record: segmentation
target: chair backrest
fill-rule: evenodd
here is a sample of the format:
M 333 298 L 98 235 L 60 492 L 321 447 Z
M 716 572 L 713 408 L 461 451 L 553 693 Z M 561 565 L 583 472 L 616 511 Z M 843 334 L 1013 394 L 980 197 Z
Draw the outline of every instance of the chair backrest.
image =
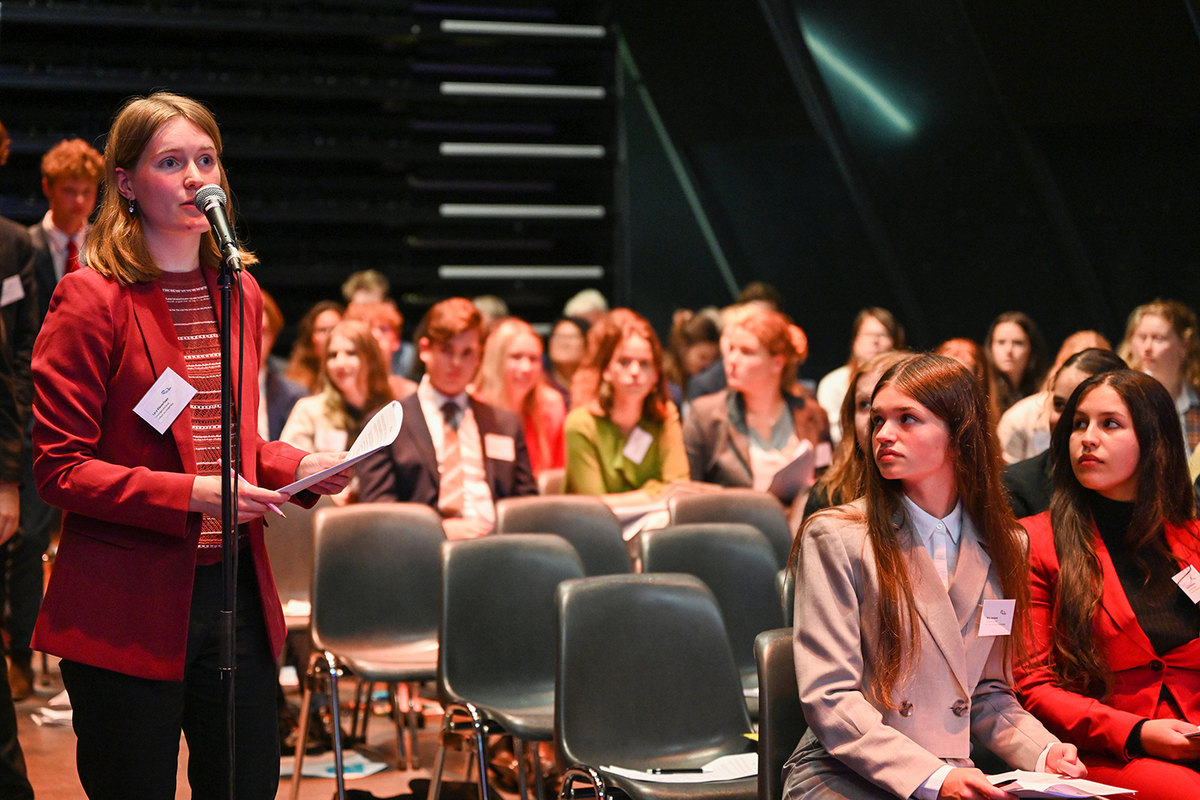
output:
M 286 607 L 290 601 L 309 602 L 312 588 L 314 526 L 317 512 L 334 504 L 327 496 L 322 496 L 316 505 L 307 509 L 295 504 L 288 504 L 285 509 L 287 518 L 271 516 L 264 528 L 264 538 L 280 602 Z
M 795 585 L 795 569 L 786 567 L 776 574 L 776 586 L 779 596 L 783 618 L 783 625 L 788 626 L 793 626 Z
M 335 651 L 367 645 L 403 644 L 436 635 L 440 584 L 440 545 L 446 540 L 439 515 L 426 505 L 409 503 L 367 503 L 323 509 L 316 517 L 314 564 L 312 586 L 312 637 L 317 648 Z
M 505 534 L 514 533 L 550 533 L 563 537 L 576 548 L 587 576 L 630 573 L 632 568 L 619 521 L 611 509 L 597 497 L 577 495 L 559 495 L 504 498 L 496 504 L 496 532 Z
M 543 496 L 550 495 L 557 495 L 561 494 L 566 472 L 565 468 L 549 468 L 543 470 L 537 477 L 538 493 Z
M 445 542 L 442 549 L 442 579 L 438 671 L 439 688 L 445 701 L 468 701 L 485 707 L 504 708 L 550 702 L 554 683 L 556 617 L 555 592 L 560 582 L 585 575 L 576 550 L 563 538 L 547 534 L 515 534 Z
M 696 494 L 674 497 L 669 500 L 670 522 L 674 525 L 707 522 L 739 522 L 753 525 L 763 533 L 771 543 L 777 558 L 777 569 L 785 567 L 792 545 L 793 537 L 784 508 L 773 495 L 744 488 L 731 488 L 718 492 Z
M 559 631 L 555 718 L 556 742 L 562 764 L 615 765 L 637 769 L 672 766 L 682 756 L 701 763 L 724 754 L 745 752 L 751 726 L 738 675 L 715 597 L 695 576 L 677 574 L 640 574 L 595 577 L 565 582 L 558 590 Z
M 762 632 L 755 641 L 755 653 L 759 674 L 759 743 L 758 800 L 782 800 L 783 790 L 782 768 L 795 750 L 807 727 L 800 703 L 793 656 L 792 627 Z
M 685 573 L 696 576 L 711 590 L 718 603 L 740 675 L 752 684 L 755 675 L 754 644 L 756 636 L 763 631 L 777 628 L 783 624 L 775 581 L 777 570 L 774 551 L 764 535 L 752 525 L 741 523 L 705 523 L 675 526 L 641 533 L 643 571 Z

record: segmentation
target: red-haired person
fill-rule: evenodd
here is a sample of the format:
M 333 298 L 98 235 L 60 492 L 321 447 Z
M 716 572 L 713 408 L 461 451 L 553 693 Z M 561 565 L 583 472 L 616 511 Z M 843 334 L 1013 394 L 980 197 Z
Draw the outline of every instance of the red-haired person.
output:
M 532 471 L 535 476 L 547 469 L 561 469 L 565 463 L 564 425 L 566 408 L 562 395 L 548 384 L 543 371 L 543 349 L 541 340 L 527 322 L 514 317 L 507 317 L 498 323 L 487 339 L 474 395 L 483 402 L 519 415 L 522 419 Z
M 645 319 L 629 309 L 617 308 L 600 318 L 589 330 L 587 356 L 574 377 L 572 410 L 567 416 L 565 427 L 567 472 L 564 484 L 564 493 L 617 496 L 608 498 L 616 503 L 643 501 L 662 484 L 689 478 L 689 467 L 682 437 L 678 411 L 669 398 L 663 368 L 663 351 L 657 335 Z
M 1136 791 L 1140 800 L 1170 800 L 1200 796 L 1200 738 L 1187 738 L 1200 730 L 1200 615 L 1193 581 L 1200 564 L 1200 523 L 1196 521 L 1194 492 L 1186 468 L 1182 436 L 1170 393 L 1153 377 L 1128 369 L 1096 374 L 1081 383 L 1070 397 L 1053 434 L 1055 490 L 1049 511 L 1023 521 L 1030 537 L 1032 614 L 1031 662 L 1017 665 L 1018 686 L 1024 705 L 1060 737 L 1079 746 L 1095 780 Z
M 974 378 L 957 362 L 934 354 L 906 358 L 883 373 L 871 398 L 872 455 L 867 464 L 864 499 L 815 514 L 804 523 L 793 552 L 796 574 L 794 649 L 800 699 L 809 728 L 784 768 L 785 800 L 915 798 L 919 800 L 1007 800 L 1011 796 L 991 782 L 971 761 L 972 737 L 1016 769 L 1085 775 L 1074 746 L 1061 743 L 1019 703 L 1010 685 L 1010 659 L 1023 653 L 1029 617 L 1028 566 L 1024 533 L 1005 503 L 999 478 L 1000 458 L 991 433 L 986 402 Z M 1007 619 L 1011 628 L 985 621 Z
M 402 401 L 404 422 L 394 443 L 364 459 L 358 467 L 361 501 L 391 501 L 423 503 L 441 512 L 448 538 L 464 538 L 483 535 L 491 531 L 495 521 L 494 502 L 505 497 L 537 494 L 520 417 L 472 398 L 466 393 L 480 365 L 483 344 L 481 313 L 466 298 L 451 298 L 435 304 L 426 314 L 419 328 L 425 333 L 418 341 L 418 356 L 426 369 L 416 392 Z

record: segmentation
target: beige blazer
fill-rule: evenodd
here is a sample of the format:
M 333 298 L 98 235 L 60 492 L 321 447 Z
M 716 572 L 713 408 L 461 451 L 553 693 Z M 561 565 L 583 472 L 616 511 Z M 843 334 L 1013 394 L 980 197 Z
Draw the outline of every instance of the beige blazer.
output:
M 998 580 L 971 520 L 964 514 L 957 567 L 947 592 L 927 552 L 903 513 L 897 518 L 896 531 L 910 571 L 920 622 L 916 664 L 893 692 L 894 710 L 883 709 L 863 692 L 873 679 L 878 627 L 878 574 L 865 524 L 864 500 L 815 515 L 804 531 L 795 598 L 794 653 L 803 710 L 815 738 L 802 743 L 791 761 L 786 783 L 815 789 L 834 765 L 819 763 L 830 758 L 898 797 L 908 797 L 943 763 L 969 767 L 971 734 L 1015 768 L 1034 770 L 1041 751 L 1058 740 L 1020 706 L 1011 688 L 1011 669 L 1003 661 L 1001 638 L 978 636 L 982 600 L 1002 597 Z M 791 800 L 808 795 L 803 791 L 786 793 Z

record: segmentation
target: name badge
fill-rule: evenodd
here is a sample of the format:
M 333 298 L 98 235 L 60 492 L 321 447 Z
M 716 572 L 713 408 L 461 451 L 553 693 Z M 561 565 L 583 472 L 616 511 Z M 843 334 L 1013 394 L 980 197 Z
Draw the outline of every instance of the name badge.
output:
M 1188 565 L 1185 569 L 1172 577 L 1172 579 L 1188 597 L 1194 603 L 1200 603 L 1200 572 L 1195 567 Z
M 511 462 L 515 461 L 515 441 L 513 437 L 499 434 L 487 433 L 484 438 L 484 448 L 486 457 L 493 460 Z
M 983 600 L 978 636 L 1006 636 L 1011 634 L 1015 609 L 1015 599 L 1009 599 Z
M 134 411 L 161 434 L 167 430 L 198 391 L 168 366 L 150 389 L 134 407 Z
M 653 442 L 653 436 L 638 425 L 631 432 L 623 449 L 622 454 L 630 461 L 636 465 L 640 465 Z
M 3 280 L 0 286 L 0 307 L 6 306 L 12 303 L 19 301 L 25 297 L 25 292 L 19 275 L 13 275 Z

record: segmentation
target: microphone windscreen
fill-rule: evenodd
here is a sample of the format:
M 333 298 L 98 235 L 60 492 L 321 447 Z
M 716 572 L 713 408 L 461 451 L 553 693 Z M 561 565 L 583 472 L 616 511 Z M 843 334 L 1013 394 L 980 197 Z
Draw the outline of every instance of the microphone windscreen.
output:
M 208 184 L 198 189 L 194 199 L 195 206 L 202 211 L 206 211 L 214 204 L 224 208 L 227 202 L 227 197 L 223 189 L 218 184 Z

